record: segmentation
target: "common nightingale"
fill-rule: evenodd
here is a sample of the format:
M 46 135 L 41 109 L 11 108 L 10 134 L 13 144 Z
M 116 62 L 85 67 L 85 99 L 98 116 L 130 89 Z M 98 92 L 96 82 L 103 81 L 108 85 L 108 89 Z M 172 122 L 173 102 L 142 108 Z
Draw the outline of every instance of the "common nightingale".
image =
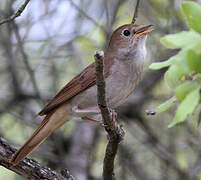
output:
M 146 54 L 146 49 L 145 44 L 147 36 L 152 30 L 152 25 L 145 25 L 127 24 L 120 27 L 113 32 L 104 56 L 104 74 L 106 85 L 106 100 L 109 108 L 113 109 L 124 103 L 128 96 L 134 91 L 140 79 L 143 69 L 144 61 Z M 10 161 L 13 165 L 17 164 L 29 154 L 37 147 L 55 130 L 74 117 L 79 117 L 85 120 L 97 121 L 91 117 L 100 113 L 97 103 L 97 94 L 95 65 L 93 62 L 79 74 L 70 81 L 39 113 L 40 116 L 45 116 L 44 119 L 34 133 L 28 140 L 12 157 Z

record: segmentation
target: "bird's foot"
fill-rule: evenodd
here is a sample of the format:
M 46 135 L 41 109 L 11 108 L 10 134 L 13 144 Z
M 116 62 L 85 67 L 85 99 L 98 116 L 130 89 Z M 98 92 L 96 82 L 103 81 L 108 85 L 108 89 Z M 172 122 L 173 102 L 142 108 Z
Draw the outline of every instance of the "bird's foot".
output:
M 121 140 L 119 141 L 123 141 L 125 136 L 125 132 L 123 128 L 123 124 L 121 124 L 123 123 L 119 124 L 122 134 L 121 132 Z
M 109 109 L 112 122 L 115 127 L 116 125 L 117 114 L 116 111 L 114 109 Z
M 92 118 L 86 117 L 82 117 L 82 119 L 90 122 L 94 122 L 99 124 L 104 127 L 106 126 L 103 122 L 102 120 L 97 120 Z

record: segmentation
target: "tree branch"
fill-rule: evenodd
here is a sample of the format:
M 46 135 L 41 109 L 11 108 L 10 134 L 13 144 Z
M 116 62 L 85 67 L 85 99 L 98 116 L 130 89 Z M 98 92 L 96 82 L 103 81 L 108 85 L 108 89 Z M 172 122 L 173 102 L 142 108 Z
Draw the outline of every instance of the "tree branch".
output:
M 7 18 L 0 21 L 0 25 L 11 22 L 12 21 L 16 18 L 19 17 L 26 7 L 30 0 L 25 0 L 25 1 L 13 15 Z
M 10 170 L 28 179 L 34 180 L 35 179 L 42 179 L 53 180 L 51 179 L 60 180 L 73 180 L 74 178 L 69 173 L 66 169 L 62 170 L 61 173 L 54 171 L 47 167 L 41 165 L 37 162 L 36 161 L 29 158 L 25 158 L 25 160 L 24 160 L 14 167 L 9 161 L 11 157 L 16 150 L 16 149 L 12 147 L 6 142 L 1 138 L 0 139 L 0 165 L 1 165 Z
M 91 17 L 85 12 L 84 13 L 84 9 L 83 11 L 77 4 L 76 6 L 76 2 L 75 4 L 73 0 L 69 0 L 69 1 L 72 5 L 73 6 L 85 17 L 95 25 L 98 27 L 99 27 L 105 32 L 106 31 L 104 27 L 105 26 L 103 26 L 96 21 L 96 20 Z
M 124 133 L 124 132 L 120 125 L 116 123 L 115 118 L 111 118 L 109 109 L 107 106 L 105 88 L 105 84 L 103 72 L 104 70 L 104 66 L 103 62 L 104 60 L 104 56 L 103 52 L 95 52 L 94 59 L 95 57 L 96 65 L 96 75 L 97 93 L 98 105 L 101 111 L 102 116 L 105 127 L 106 132 L 107 130 L 109 141 L 107 145 L 105 155 L 103 169 L 103 179 L 106 180 L 111 180 L 115 179 L 114 170 L 114 161 L 118 148 L 119 142 L 123 139 Z
M 180 165 L 175 160 L 174 156 L 167 150 L 168 148 L 161 143 L 160 138 L 157 137 L 151 129 L 147 122 L 142 118 L 140 114 L 136 112 L 135 112 L 136 122 L 147 135 L 147 142 L 149 146 L 154 148 L 154 151 L 153 151 L 162 162 L 166 163 L 168 162 L 171 168 L 178 174 L 179 178 L 184 180 L 188 179 L 188 174 L 178 166 Z M 133 129 L 129 132 L 132 134 Z M 130 126 L 131 128 L 131 125 Z
M 131 23 L 134 24 L 135 24 L 135 23 L 138 13 L 139 4 L 140 0 L 137 0 L 135 9 L 132 21 Z
M 16 37 L 19 50 L 20 54 L 21 52 L 23 63 L 24 61 L 25 66 L 30 77 L 30 79 L 36 94 L 39 98 L 41 98 L 39 88 L 38 88 L 36 80 L 34 71 L 31 66 L 28 59 L 28 55 L 26 53 L 24 49 L 24 45 L 21 37 L 20 36 L 19 29 L 16 23 L 14 21 L 12 24 L 13 30 L 15 34 L 15 38 Z

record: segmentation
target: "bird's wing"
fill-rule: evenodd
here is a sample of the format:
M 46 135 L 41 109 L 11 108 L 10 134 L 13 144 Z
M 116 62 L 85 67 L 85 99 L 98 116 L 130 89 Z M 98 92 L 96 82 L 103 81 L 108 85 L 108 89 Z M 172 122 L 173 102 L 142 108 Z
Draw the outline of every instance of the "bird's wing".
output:
M 87 67 L 79 74 L 75 77 L 64 87 L 63 88 L 39 113 L 40 116 L 48 114 L 51 111 L 70 99 L 83 91 L 88 88 L 92 86 L 96 83 L 96 76 L 95 67 L 95 63 L 93 63 Z M 109 59 L 111 60 L 108 61 L 105 58 L 104 61 L 105 62 L 107 61 L 107 63 L 104 63 L 105 64 L 104 69 L 104 76 L 107 77 L 109 73 L 110 68 L 113 63 L 113 60 Z

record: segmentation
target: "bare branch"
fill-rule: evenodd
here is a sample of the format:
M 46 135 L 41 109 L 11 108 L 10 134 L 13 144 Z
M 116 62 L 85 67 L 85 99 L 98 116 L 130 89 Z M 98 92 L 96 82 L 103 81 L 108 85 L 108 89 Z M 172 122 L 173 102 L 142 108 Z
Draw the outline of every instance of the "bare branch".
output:
M 33 180 L 34 179 L 42 179 L 53 180 L 51 179 L 60 180 L 71 180 L 75 179 L 71 176 L 67 170 L 62 170 L 62 172 L 61 173 L 54 171 L 47 167 L 41 165 L 37 162 L 36 161 L 29 158 L 26 158 L 16 166 L 13 166 L 9 161 L 9 160 L 13 154 L 16 150 L 16 149 L 12 147 L 1 138 L 0 139 L 0 165 L 1 165 L 10 170 L 20 175 L 25 177 L 25 178 Z
M 138 15 L 138 11 L 139 5 L 140 0 L 137 0 L 137 1 L 134 13 L 133 18 L 131 23 L 134 24 L 135 24 L 136 19 Z
M 72 5 L 84 16 L 89 20 L 95 25 L 98 27 L 100 27 L 105 33 L 105 28 L 95 20 L 91 17 L 85 12 L 77 5 L 72 1 L 74 0 L 69 0 Z
M 90 170 L 90 166 L 94 165 L 93 164 L 93 160 L 91 158 L 92 153 L 93 155 L 94 149 L 94 141 L 98 141 L 97 137 L 98 138 L 96 130 L 97 130 L 97 124 L 95 123 L 88 123 L 82 122 L 84 123 L 79 122 L 76 126 L 72 136 L 71 135 L 69 150 L 64 156 L 63 154 L 63 159 L 65 159 L 63 163 L 63 166 L 68 168 L 71 173 L 77 180 L 86 180 L 90 179 L 91 174 Z
M 24 45 L 21 37 L 20 36 L 19 29 L 16 23 L 14 21 L 12 24 L 13 28 L 13 30 L 15 34 L 17 41 L 20 54 L 21 52 L 23 63 L 24 61 L 25 66 L 30 77 L 31 82 L 36 93 L 36 94 L 39 98 L 41 97 L 40 94 L 39 87 L 38 89 L 37 83 L 36 81 L 34 72 L 30 64 L 28 59 L 28 55 L 26 53 L 24 49 Z
M 180 178 L 178 179 L 188 179 L 188 174 L 183 170 L 179 167 L 179 165 L 175 159 L 169 151 L 167 150 L 168 148 L 162 144 L 160 140 L 154 133 L 151 129 L 150 127 L 143 118 L 139 114 L 135 112 L 136 120 L 137 124 L 147 135 L 147 142 L 149 146 L 154 148 L 154 151 L 153 151 L 162 162 L 166 163 L 168 162 L 171 168 L 177 173 Z M 133 128 L 130 132 L 131 132 L 132 135 L 133 130 Z M 130 126 L 131 128 L 131 125 Z
M 124 133 L 124 132 L 120 125 L 116 123 L 115 119 L 111 118 L 109 109 L 107 106 L 105 88 L 105 82 L 103 74 L 104 69 L 104 65 L 103 63 L 104 59 L 104 55 L 103 52 L 96 52 L 94 56 L 96 63 L 96 74 L 97 94 L 98 104 L 101 111 L 102 116 L 104 124 L 105 124 L 105 130 L 107 131 L 108 135 L 109 141 L 107 145 L 104 161 L 103 170 L 103 179 L 106 180 L 111 180 L 115 179 L 114 170 L 114 161 L 118 148 L 119 142 L 123 139 Z
M 26 7 L 30 0 L 25 0 L 25 1 L 15 13 L 11 16 L 7 18 L 0 21 L 0 25 L 11 22 L 12 21 L 16 18 L 19 17 Z

